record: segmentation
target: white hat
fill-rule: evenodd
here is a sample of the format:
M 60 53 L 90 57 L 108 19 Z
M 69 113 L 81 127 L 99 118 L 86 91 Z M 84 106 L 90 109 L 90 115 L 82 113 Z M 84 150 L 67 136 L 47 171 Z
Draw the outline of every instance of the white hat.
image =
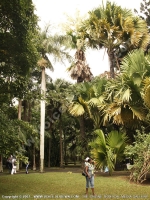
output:
M 88 157 L 84 160 L 87 161 L 91 158 Z

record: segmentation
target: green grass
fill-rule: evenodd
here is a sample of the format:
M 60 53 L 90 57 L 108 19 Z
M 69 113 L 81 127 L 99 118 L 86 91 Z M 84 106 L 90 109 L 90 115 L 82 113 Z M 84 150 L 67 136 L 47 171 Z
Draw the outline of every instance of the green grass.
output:
M 111 176 L 105 175 L 107 176 L 96 175 L 95 180 L 95 192 L 96 196 L 92 197 L 90 189 L 89 192 L 88 198 L 84 197 L 85 189 L 85 178 L 79 173 L 55 172 L 47 172 L 45 173 L 40 173 L 18 174 L 12 175 L 8 174 L 0 175 L 0 199 L 18 199 L 20 200 L 25 199 L 30 200 L 34 199 L 35 200 L 39 199 L 50 200 L 55 200 L 57 199 L 62 200 L 69 199 L 67 200 L 74 199 L 98 199 L 105 200 L 110 199 L 117 200 L 115 199 L 121 200 L 123 199 L 128 200 L 128 199 L 132 200 L 136 199 L 137 200 L 150 200 L 150 184 L 137 185 L 129 182 L 128 178 L 125 176 Z M 36 195 L 42 195 L 38 197 Z

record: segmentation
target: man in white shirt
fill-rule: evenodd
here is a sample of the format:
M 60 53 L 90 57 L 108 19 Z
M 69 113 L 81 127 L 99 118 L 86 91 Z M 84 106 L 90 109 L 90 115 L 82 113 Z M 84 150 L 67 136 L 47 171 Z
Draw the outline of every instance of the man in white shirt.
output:
M 16 174 L 16 159 L 17 158 L 13 157 L 12 162 L 12 167 L 11 174 L 12 176 L 15 172 Z

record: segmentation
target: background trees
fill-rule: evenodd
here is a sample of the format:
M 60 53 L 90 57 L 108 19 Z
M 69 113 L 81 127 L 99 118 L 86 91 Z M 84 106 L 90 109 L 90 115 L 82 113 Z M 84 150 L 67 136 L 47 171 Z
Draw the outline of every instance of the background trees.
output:
M 104 162 L 110 169 L 114 169 L 117 155 L 119 146 L 122 142 L 117 145 L 118 137 L 120 142 L 121 132 L 128 134 L 131 144 L 135 139 L 136 129 L 141 130 L 141 125 L 147 134 L 149 133 L 149 91 L 150 59 L 147 46 L 149 43 L 149 37 L 148 28 L 145 20 L 133 15 L 130 10 L 124 9 L 114 3 L 109 2 L 97 8 L 89 13 L 89 17 L 85 20 L 79 20 L 75 27 L 69 26 L 65 35 L 55 35 L 48 31 L 52 28 L 47 26 L 44 31 L 38 30 L 37 23 L 37 16 L 34 15 L 34 8 L 31 1 L 15 0 L 10 3 L 2 0 L 0 4 L 0 34 L 1 38 L 0 43 L 0 100 L 1 110 L 0 119 L 1 123 L 0 128 L 0 135 L 1 139 L 0 146 L 0 152 L 5 158 L 9 154 L 16 153 L 30 157 L 35 169 L 39 164 L 40 116 L 42 116 L 43 125 L 42 128 L 42 142 L 41 144 L 42 154 L 46 153 L 45 159 L 43 155 L 41 162 L 41 171 L 44 171 L 44 164 L 49 167 L 52 166 L 62 166 L 67 163 L 70 158 L 74 163 L 78 160 L 82 161 L 83 156 L 87 156 L 92 155 L 91 148 L 87 145 L 93 140 L 94 153 L 93 154 L 97 159 L 97 163 L 101 166 Z M 94 78 L 86 61 L 86 49 L 90 47 L 99 49 L 105 47 L 110 58 L 110 76 L 106 77 L 99 76 Z M 50 77 L 46 76 L 45 68 L 49 68 L 53 70 L 55 67 L 55 61 L 60 61 L 64 62 L 67 58 L 72 66 L 69 68 L 71 77 L 77 80 L 77 84 L 72 84 L 62 80 L 53 81 Z M 22 101 L 22 110 L 20 120 L 17 120 L 17 106 L 12 103 L 15 97 Z M 106 159 L 102 160 L 97 151 L 101 144 L 102 138 L 105 143 L 103 155 Z M 92 132 L 97 129 L 103 130 L 103 134 L 100 140 L 95 140 L 95 134 Z M 73 60 L 69 53 L 74 47 L 75 55 Z M 45 102 L 40 114 L 40 100 Z M 42 84 L 47 87 L 42 87 L 42 95 L 40 91 Z M 118 69 L 120 73 L 115 73 Z M 7 124 L 10 128 L 5 128 Z M 12 146 L 10 140 L 14 143 Z M 116 133 L 115 137 L 112 132 Z
M 0 39 L 1 37 L 0 44 L 0 67 L 1 77 L 0 75 L 1 83 L 1 95 L 5 101 L 8 97 L 12 98 L 21 96 L 23 92 L 22 88 L 26 89 L 26 80 L 30 70 L 35 67 L 37 60 L 36 36 L 37 32 L 37 17 L 34 13 L 34 8 L 31 0 L 25 2 L 20 0 L 16 0 L 10 3 L 6 1 L 2 0 L 0 4 Z
M 0 131 L 1 132 L 0 136 L 2 140 L 0 153 L 5 157 L 10 156 L 10 154 L 16 154 L 19 158 L 24 151 L 22 146 L 25 142 L 26 138 L 24 136 L 25 132 L 30 132 L 30 134 L 34 131 L 33 127 L 27 124 L 17 120 L 17 110 L 14 104 L 16 98 L 23 98 L 27 91 L 27 87 L 29 79 L 30 70 L 34 68 L 37 62 L 38 57 L 37 48 L 36 38 L 37 30 L 37 17 L 34 13 L 34 9 L 32 1 L 25 2 L 21 0 L 17 0 L 10 2 L 1 0 L 0 5 L 0 67 L 0 94 L 1 116 L 2 121 L 1 122 L 2 125 Z

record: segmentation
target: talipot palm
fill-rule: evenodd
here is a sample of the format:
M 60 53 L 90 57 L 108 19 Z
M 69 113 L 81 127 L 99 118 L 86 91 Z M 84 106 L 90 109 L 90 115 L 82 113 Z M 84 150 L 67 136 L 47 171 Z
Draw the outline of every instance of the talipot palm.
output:
M 79 29 L 81 25 L 81 18 L 78 16 L 77 15 L 75 21 L 74 19 L 73 27 L 68 20 L 69 27 L 66 27 L 66 31 L 71 40 L 70 43 L 70 48 L 73 50 L 75 50 L 75 54 L 74 59 L 71 65 L 68 69 L 68 71 L 70 75 L 73 80 L 77 80 L 77 83 L 87 82 L 92 80 L 93 76 L 93 75 L 88 64 L 87 63 L 85 54 L 86 46 L 86 42 L 82 36 L 79 32 Z M 84 109 L 82 105 L 87 108 L 87 105 L 83 98 L 80 96 L 77 100 L 79 104 L 74 104 L 71 114 L 76 115 L 74 114 L 78 112 L 78 117 L 80 126 L 81 140 L 81 144 L 82 148 L 85 147 L 86 139 L 85 135 L 84 118 Z M 80 154 L 83 156 L 83 153 Z M 83 152 L 85 152 L 84 149 Z
M 118 62 L 117 58 L 116 53 L 119 49 L 122 46 L 126 48 L 128 53 L 131 49 L 140 48 L 146 49 L 147 45 L 149 44 L 150 38 L 148 31 L 147 25 L 145 21 L 138 17 L 136 17 L 132 14 L 131 10 L 121 8 L 121 6 L 119 6 L 114 3 L 107 1 L 106 4 L 99 7 L 90 12 L 89 13 L 89 17 L 84 23 L 80 30 L 80 32 L 85 36 L 83 37 L 88 39 L 89 46 L 93 48 L 99 49 L 103 47 L 107 49 L 110 65 L 110 74 L 111 78 L 115 78 L 115 73 L 114 69 L 118 69 Z
M 79 30 L 82 24 L 82 19 L 77 12 L 76 17 L 77 18 L 73 19 L 69 18 L 67 24 L 63 25 L 65 26 L 65 31 L 67 35 L 70 39 L 68 46 L 70 49 L 75 51 L 74 59 L 70 67 L 67 69 L 70 75 L 73 80 L 77 80 L 77 83 L 91 81 L 91 80 L 93 77 L 93 75 L 88 64 L 87 63 L 85 54 L 86 50 L 86 41 L 80 33 Z
M 104 124 L 111 120 L 116 124 L 124 125 L 125 127 L 129 127 L 134 129 L 140 127 L 142 122 L 145 120 L 148 111 L 146 107 L 145 108 L 144 103 L 142 95 L 143 81 L 145 77 L 150 75 L 150 71 L 149 56 L 144 56 L 144 51 L 140 50 L 135 50 L 132 52 L 127 56 L 126 56 L 122 62 L 121 70 L 121 74 L 117 76 L 115 80 L 111 80 L 107 82 L 105 93 L 105 102 L 103 105 L 99 105 L 100 110 L 102 109 L 105 114 L 104 115 Z

